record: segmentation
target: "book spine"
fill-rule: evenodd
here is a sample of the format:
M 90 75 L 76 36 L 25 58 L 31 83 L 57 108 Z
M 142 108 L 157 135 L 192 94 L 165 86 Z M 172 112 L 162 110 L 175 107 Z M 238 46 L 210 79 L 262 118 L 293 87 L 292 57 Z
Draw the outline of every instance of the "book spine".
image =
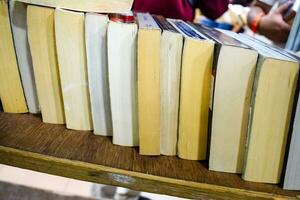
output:
M 29 5 L 27 8 L 28 40 L 32 57 L 34 74 L 37 89 L 37 93 L 40 105 L 43 122 L 50 123 L 60 124 L 64 124 L 65 120 L 61 87 L 59 72 L 57 61 L 57 54 L 55 42 L 54 23 L 54 9 L 36 6 Z M 47 34 L 45 37 L 45 32 Z
M 17 59 L 21 77 L 22 82 L 25 96 L 28 107 L 30 113 L 37 113 L 40 111 L 35 82 L 32 63 L 31 54 L 29 47 L 28 41 L 27 37 L 26 4 L 21 2 L 15 1 L 9 1 L 10 16 L 12 29 Z
M 91 104 L 91 108 L 93 123 L 94 133 L 100 135 L 108 136 L 112 135 L 111 114 L 109 96 L 108 80 L 107 43 L 107 31 L 108 19 L 107 15 L 91 14 L 87 13 L 85 17 L 85 39 L 87 58 L 88 79 L 89 83 L 89 89 Z
M 160 28 L 161 29 L 164 31 L 170 31 L 175 33 L 179 33 L 173 25 L 163 17 L 153 15 L 153 17 L 156 22 Z
M 137 21 L 138 21 L 139 29 L 157 29 L 161 30 L 160 29 L 158 25 L 153 18 L 149 13 L 136 13 Z
M 0 1 L 0 25 L 1 29 L 0 46 L 0 91 L 2 103 L 5 112 L 16 113 L 24 113 L 28 112 L 28 110 L 23 90 L 19 72 L 13 41 L 10 22 L 9 18 L 8 3 L 7 1 Z
M 137 83 L 136 60 L 137 28 L 137 24 L 128 24 L 110 21 L 108 25 L 107 36 L 108 65 L 109 87 L 112 119 L 113 133 L 113 143 L 122 146 L 138 146 L 139 144 L 137 108 Z
M 59 68 L 65 112 L 67 128 L 78 130 L 92 130 L 93 128 L 90 105 L 90 99 L 88 90 L 88 86 L 85 45 L 84 36 L 84 14 L 60 9 L 55 9 L 55 34 Z
M 137 58 L 138 66 L 137 64 L 138 72 L 138 107 L 140 150 L 140 154 L 145 155 L 160 155 L 160 133 L 161 129 L 160 112 L 161 105 L 160 98 L 160 61 L 161 35 L 161 31 L 157 24 L 155 27 L 152 22 L 156 23 L 151 16 L 152 15 L 138 15 L 138 22 L 140 26 L 138 34 L 138 45 Z M 151 17 L 152 20 L 148 19 Z

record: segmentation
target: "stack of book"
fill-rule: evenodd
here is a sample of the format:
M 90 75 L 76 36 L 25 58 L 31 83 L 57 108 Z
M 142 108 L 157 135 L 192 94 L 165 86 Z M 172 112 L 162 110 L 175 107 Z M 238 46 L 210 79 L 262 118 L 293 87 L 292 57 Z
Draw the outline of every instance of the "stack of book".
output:
M 291 53 L 255 40 L 248 36 L 221 31 L 175 19 L 169 19 L 144 13 L 106 14 L 129 10 L 133 1 L 117 0 L 95 0 L 90 2 L 62 0 L 58 1 L 22 0 L 22 2 L 14 2 L 0 1 L 0 32 L 0 93 L 4 111 L 14 113 L 41 112 L 44 123 L 64 124 L 70 129 L 93 131 L 95 135 L 112 136 L 114 144 L 124 146 L 139 146 L 140 155 L 157 155 L 177 156 L 189 160 L 209 160 L 209 170 L 242 174 L 243 180 L 267 183 L 279 183 L 283 172 L 285 154 L 288 158 L 284 181 L 284 189 L 300 189 L 300 170 L 299 157 L 300 149 L 299 112 L 298 91 L 299 58 Z M 289 132 L 292 133 L 291 144 L 287 145 Z

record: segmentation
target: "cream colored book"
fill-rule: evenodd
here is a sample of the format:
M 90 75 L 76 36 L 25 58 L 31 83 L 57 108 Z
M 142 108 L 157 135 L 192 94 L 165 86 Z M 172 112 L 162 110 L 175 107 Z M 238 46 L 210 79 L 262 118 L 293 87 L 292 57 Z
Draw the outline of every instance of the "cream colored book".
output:
M 107 36 L 108 16 L 99 14 L 91 13 L 87 13 L 85 17 L 85 36 L 87 59 L 88 77 L 89 87 L 89 91 L 91 103 L 91 109 L 93 122 L 94 134 L 107 136 L 112 135 L 111 113 L 110 106 L 109 94 L 108 73 L 107 50 Z
M 137 96 L 136 89 L 137 91 L 136 76 L 136 51 L 137 29 L 137 25 L 134 23 L 125 23 L 110 21 L 108 26 L 107 35 L 108 66 L 110 96 L 112 117 L 113 133 L 113 143 L 122 146 L 138 146 L 139 142 L 138 134 L 137 111 Z
M 4 112 L 15 113 L 24 113 L 28 112 L 26 101 L 24 95 L 18 67 L 16 57 L 12 35 L 9 15 L 8 6 L 8 1 L 2 0 L 0 2 L 0 98 L 2 102 Z
M 138 76 L 137 80 L 138 84 L 138 114 L 139 128 L 140 150 L 140 154 L 145 155 L 160 155 L 160 133 L 161 129 L 160 112 L 160 64 L 161 30 L 150 14 L 146 13 L 137 13 L 137 19 L 139 27 L 138 35 L 137 66 Z
M 198 25 L 194 25 L 198 30 L 216 42 L 216 46 L 215 52 L 214 81 L 215 79 L 214 88 L 212 114 L 211 143 L 210 145 L 209 168 L 210 170 L 234 173 L 242 173 L 245 154 L 245 150 L 249 111 L 250 107 L 250 103 L 258 53 L 254 50 L 237 40 L 217 30 Z
M 214 43 L 206 38 L 203 34 L 201 34 L 186 23 L 181 20 L 174 20 L 168 19 L 174 26 L 185 38 L 182 56 L 181 86 L 180 97 L 179 125 L 178 146 L 178 156 L 181 158 L 191 160 L 206 160 L 207 151 L 208 123 L 209 117 L 209 107 L 211 91 L 211 79 L 214 48 Z
M 84 13 L 68 11 L 61 9 L 55 9 L 55 29 L 56 43 L 59 67 L 59 72 L 61 80 L 62 91 L 64 102 L 64 107 L 66 119 L 66 125 L 68 129 L 83 130 L 92 130 L 93 128 L 90 105 L 90 100 L 88 86 L 86 53 L 84 33 Z
M 239 35 L 241 41 L 256 49 L 259 53 L 259 58 L 255 78 L 251 103 L 251 109 L 249 122 L 247 151 L 243 179 L 248 181 L 268 183 L 279 183 L 281 177 L 288 134 L 294 97 L 299 71 L 299 63 L 293 59 L 284 55 L 245 36 Z
M 93 12 L 112 13 L 117 13 L 130 11 L 133 3 L 133 0 L 90 0 L 86 1 L 82 0 L 17 0 L 19 1 L 30 4 L 45 6 L 57 8 L 61 8 L 79 11 Z
M 179 102 L 180 81 L 181 67 L 181 61 L 183 41 L 183 37 L 165 18 L 154 16 L 154 18 L 157 23 L 162 30 L 160 56 L 161 69 L 160 67 L 160 84 L 161 106 L 161 120 L 160 143 L 160 153 L 163 155 L 177 155 L 177 144 L 178 124 Z
M 30 113 L 37 113 L 40 111 L 35 82 L 33 69 L 32 62 L 31 54 L 28 42 L 27 31 L 27 23 L 26 12 L 27 6 L 25 3 L 14 1 L 16 0 L 11 0 L 9 6 L 11 23 L 17 59 L 21 78 L 28 109 Z
M 35 80 L 37 89 L 37 93 L 40 105 L 43 122 L 49 123 L 60 124 L 64 124 L 65 120 L 62 95 L 60 81 L 58 65 L 57 60 L 55 41 L 54 26 L 54 9 L 36 6 L 27 6 L 27 19 L 28 39 L 32 58 Z

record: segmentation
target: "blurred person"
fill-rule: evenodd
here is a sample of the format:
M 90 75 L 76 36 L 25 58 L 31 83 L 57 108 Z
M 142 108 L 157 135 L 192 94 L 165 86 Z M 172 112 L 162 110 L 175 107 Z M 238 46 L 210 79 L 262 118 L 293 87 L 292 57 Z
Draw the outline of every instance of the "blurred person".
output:
M 286 0 L 258 0 L 253 3 L 247 16 L 247 23 L 250 28 L 254 33 L 258 33 L 270 39 L 276 43 L 283 43 L 287 41 L 290 32 L 291 26 L 291 22 L 292 22 L 297 10 L 299 9 L 300 0 L 295 0 L 294 2 Z
M 195 13 L 195 8 L 200 8 L 202 14 L 211 19 L 216 19 L 222 15 L 228 8 L 229 0 L 135 0 L 133 6 L 133 10 L 139 12 L 148 12 L 157 15 L 161 15 L 167 18 L 171 18 L 180 19 L 187 21 L 193 21 Z

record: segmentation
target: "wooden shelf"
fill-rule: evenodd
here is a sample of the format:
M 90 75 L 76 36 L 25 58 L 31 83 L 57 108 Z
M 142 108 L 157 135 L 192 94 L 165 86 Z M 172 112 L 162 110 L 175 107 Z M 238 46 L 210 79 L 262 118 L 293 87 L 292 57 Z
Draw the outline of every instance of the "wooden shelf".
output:
M 236 198 L 247 199 L 300 198 L 300 192 L 282 190 L 279 185 L 263 184 L 254 183 L 243 181 L 239 175 L 233 174 L 208 171 L 206 162 L 189 161 L 180 159 L 176 157 L 161 156 L 157 157 L 141 156 L 138 152 L 138 148 L 130 148 L 113 145 L 110 137 L 95 136 L 90 132 L 67 130 L 64 125 L 55 125 L 42 123 L 40 115 L 24 114 L 14 114 L 0 113 L 0 163 L 41 172 L 93 182 L 126 187 L 131 189 L 177 196 L 195 199 L 219 198 L 230 199 Z

